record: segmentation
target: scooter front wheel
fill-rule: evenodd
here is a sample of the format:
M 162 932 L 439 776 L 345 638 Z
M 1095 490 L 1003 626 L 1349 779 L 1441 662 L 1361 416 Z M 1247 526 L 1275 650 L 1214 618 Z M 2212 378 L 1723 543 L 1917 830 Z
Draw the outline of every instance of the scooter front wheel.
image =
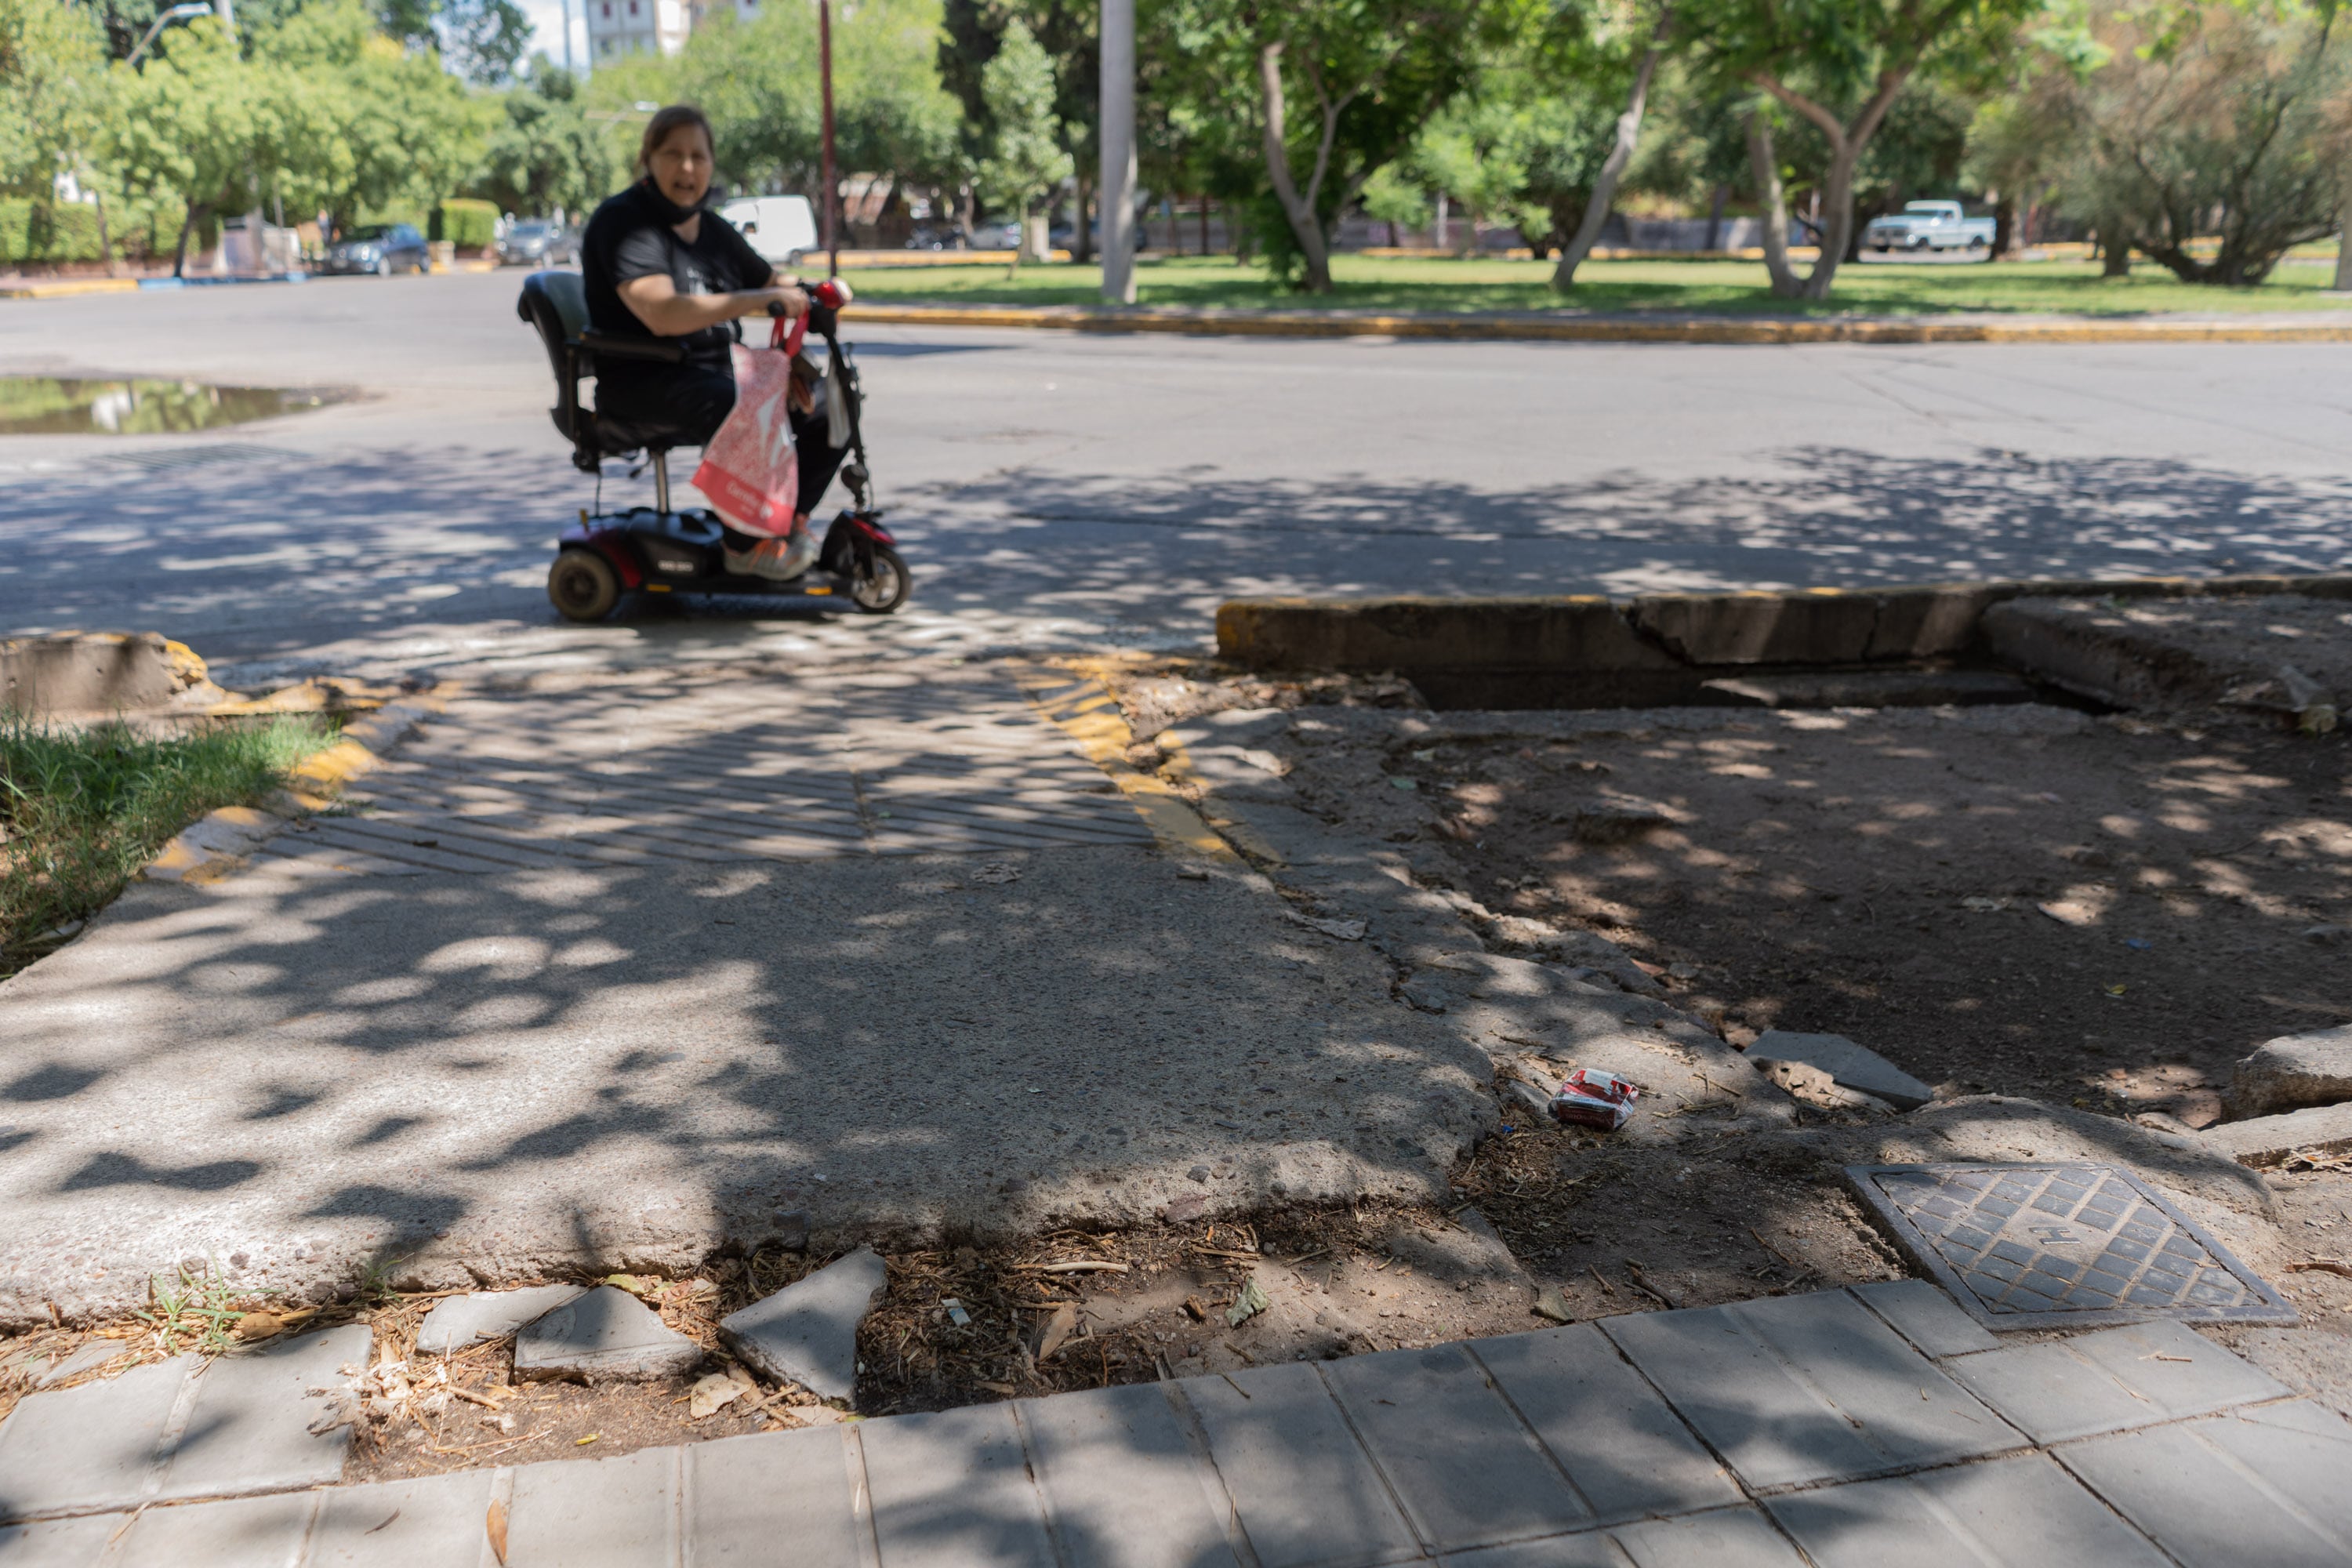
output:
M 600 622 L 613 611 L 621 592 L 617 575 L 608 560 L 596 551 L 574 547 L 562 550 L 551 569 L 547 585 L 551 603 L 566 619 L 582 623 Z
M 901 557 L 891 547 L 877 543 L 870 545 L 868 559 L 857 561 L 853 567 L 848 595 L 859 610 L 871 614 L 889 614 L 903 605 L 911 592 L 911 577 Z

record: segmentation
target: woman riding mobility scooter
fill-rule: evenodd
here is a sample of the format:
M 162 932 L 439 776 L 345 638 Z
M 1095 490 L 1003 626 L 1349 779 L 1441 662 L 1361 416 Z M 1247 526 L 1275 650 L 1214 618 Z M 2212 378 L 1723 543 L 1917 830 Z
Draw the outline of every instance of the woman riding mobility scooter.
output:
M 518 314 L 540 332 L 557 379 L 558 405 L 551 413 L 582 470 L 601 475 L 603 458 L 644 452 L 656 478 L 656 506 L 590 515 L 562 534 L 549 581 L 550 599 L 568 619 L 593 622 L 610 613 L 623 591 L 755 593 L 819 598 L 840 595 L 866 612 L 888 613 L 906 602 L 911 579 L 873 503 L 861 426 L 861 390 L 855 361 L 838 339 L 837 310 L 847 292 L 831 282 L 810 289 L 783 280 L 719 216 L 702 211 L 711 157 L 708 123 L 698 110 L 676 105 L 653 116 L 640 159 L 641 180 L 601 206 L 583 239 L 584 275 L 545 270 L 525 279 Z M 801 353 L 795 330 L 789 395 L 779 370 L 755 369 L 740 342 L 736 319 L 764 312 L 775 317 L 780 345 L 786 315 L 797 316 L 826 345 L 823 368 Z M 742 489 L 750 475 L 710 465 L 730 446 L 771 452 L 768 430 L 780 411 L 788 412 L 800 479 L 796 501 L 789 469 Z M 667 457 L 675 447 L 710 445 L 698 482 L 729 489 L 715 496 L 738 521 L 709 510 L 673 510 Z M 837 466 L 856 504 L 835 519 L 819 550 L 810 538 L 805 516 Z M 764 389 L 735 418 L 738 362 Z M 578 383 L 592 374 L 599 381 L 594 410 L 582 407 Z

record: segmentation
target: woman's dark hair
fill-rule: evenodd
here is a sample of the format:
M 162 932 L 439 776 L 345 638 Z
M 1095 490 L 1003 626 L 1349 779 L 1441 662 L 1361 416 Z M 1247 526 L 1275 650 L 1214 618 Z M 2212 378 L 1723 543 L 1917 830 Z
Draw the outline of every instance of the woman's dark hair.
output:
M 715 137 L 708 117 L 698 107 L 691 104 L 675 104 L 657 110 L 645 130 L 637 162 L 639 174 L 650 173 L 650 158 L 677 129 L 691 125 L 700 130 L 708 146 L 715 150 Z

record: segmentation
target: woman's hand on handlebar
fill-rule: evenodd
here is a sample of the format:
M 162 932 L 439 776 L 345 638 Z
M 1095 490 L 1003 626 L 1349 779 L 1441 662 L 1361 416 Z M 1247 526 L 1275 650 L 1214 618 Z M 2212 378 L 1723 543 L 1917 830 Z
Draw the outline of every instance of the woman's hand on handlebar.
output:
M 803 289 L 792 284 L 750 291 L 741 297 L 745 306 L 740 313 L 746 315 L 761 314 L 793 319 L 804 315 L 809 308 L 809 295 Z

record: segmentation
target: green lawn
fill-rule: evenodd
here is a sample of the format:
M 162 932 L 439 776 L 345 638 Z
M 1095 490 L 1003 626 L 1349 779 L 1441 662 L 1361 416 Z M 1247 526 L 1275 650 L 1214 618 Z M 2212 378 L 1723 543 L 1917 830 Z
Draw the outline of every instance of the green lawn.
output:
M 54 727 L 0 711 L 0 977 L 54 946 L 52 931 L 95 913 L 180 830 L 208 811 L 226 805 L 261 804 L 282 784 L 290 770 L 334 738 L 329 726 L 312 716 L 277 718 L 257 726 L 223 726 L 161 739 L 112 724 L 83 730 Z
M 2352 302 L 2322 295 L 2333 278 L 2333 263 L 2289 262 L 2259 289 L 2231 289 L 2185 285 L 2152 264 L 2140 262 L 2127 279 L 2102 280 L 2095 261 L 2055 261 L 1989 264 L 1860 264 L 1840 268 L 1832 299 L 1818 304 L 1773 299 L 1760 261 L 1589 261 L 1565 300 L 1549 288 L 1549 263 L 1533 261 L 1375 258 L 1344 255 L 1334 258 L 1336 292 L 1320 300 L 1283 289 L 1258 266 L 1238 266 L 1226 257 L 1146 260 L 1139 269 L 1139 302 L 1152 305 L 1466 310 L 1576 310 L 1580 311 L 1895 315 L 1977 312 L 2124 316 L 2169 312 L 2210 313 L 2337 310 Z M 851 270 L 847 274 L 860 296 L 878 302 L 1023 305 L 1099 302 L 1099 268 L 1074 264 L 1027 265 L 1011 280 L 1002 264 Z

